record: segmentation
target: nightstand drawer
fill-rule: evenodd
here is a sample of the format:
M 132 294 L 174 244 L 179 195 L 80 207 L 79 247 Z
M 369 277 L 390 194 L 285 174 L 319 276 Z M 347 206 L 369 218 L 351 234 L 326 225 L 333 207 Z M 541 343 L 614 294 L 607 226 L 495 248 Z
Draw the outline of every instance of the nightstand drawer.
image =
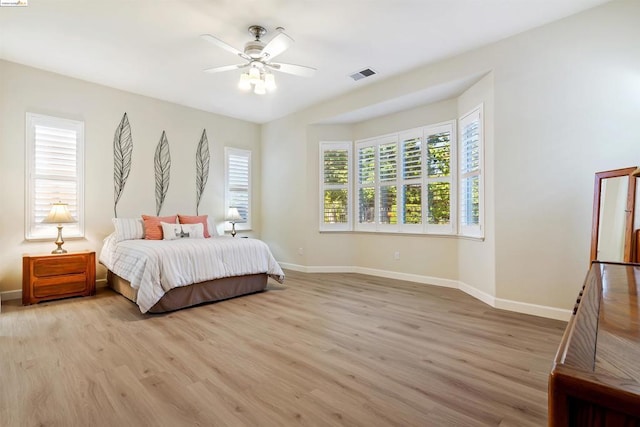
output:
M 87 287 L 87 275 L 83 273 L 81 274 L 63 275 L 54 277 L 40 278 L 33 281 L 33 296 L 37 298 L 43 298 L 81 292 L 85 291 Z
M 54 257 L 44 258 L 34 260 L 33 267 L 33 275 L 36 277 L 43 277 L 65 275 L 79 273 L 85 273 L 87 269 L 87 257 L 83 255 L 72 255 L 64 257 L 64 260 Z

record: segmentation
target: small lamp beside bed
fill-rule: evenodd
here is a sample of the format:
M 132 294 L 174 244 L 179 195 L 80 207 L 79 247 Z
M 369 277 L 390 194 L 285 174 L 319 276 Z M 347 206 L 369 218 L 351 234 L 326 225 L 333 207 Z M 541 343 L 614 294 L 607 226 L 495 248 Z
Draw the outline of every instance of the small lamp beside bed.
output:
M 226 220 L 227 221 L 231 222 L 232 226 L 231 234 L 234 238 L 236 234 L 235 226 L 235 223 L 243 221 L 243 219 L 239 213 L 238 209 L 234 207 L 230 208 L 229 208 L 227 215 Z
M 62 224 L 69 223 L 76 223 L 77 221 L 70 213 L 67 207 L 68 204 L 60 202 L 53 203 L 50 211 L 46 217 L 42 221 L 42 223 L 49 224 L 57 224 L 58 233 L 56 241 L 57 248 L 50 253 L 54 254 L 63 254 L 68 252 L 61 247 L 64 243 L 62 236 Z

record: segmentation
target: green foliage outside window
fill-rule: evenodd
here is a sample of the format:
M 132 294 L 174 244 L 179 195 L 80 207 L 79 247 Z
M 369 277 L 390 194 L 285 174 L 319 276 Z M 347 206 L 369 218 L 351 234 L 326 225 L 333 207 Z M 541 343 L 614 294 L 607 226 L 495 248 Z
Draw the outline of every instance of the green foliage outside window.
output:
M 347 150 L 328 150 L 324 152 L 324 184 L 348 184 L 348 154 Z
M 380 189 L 380 218 L 379 222 L 383 224 L 398 224 L 397 203 L 397 190 L 396 186 L 382 186 Z
M 451 172 L 451 166 L 450 131 L 429 135 L 427 142 L 427 152 L 428 156 L 427 167 L 427 176 L 430 178 L 436 178 L 449 177 Z M 450 183 L 443 181 L 431 181 L 427 187 L 427 207 L 428 205 L 427 220 L 428 224 L 441 225 L 450 223 Z
M 373 223 L 375 220 L 375 188 L 371 187 L 365 187 L 360 189 L 358 197 L 359 197 L 359 223 Z
M 405 203 L 404 218 L 404 224 L 422 224 L 422 186 L 419 184 L 404 185 L 404 199 Z
M 324 194 L 324 206 L 323 221 L 325 224 L 348 223 L 348 191 L 345 187 L 341 189 L 325 189 Z M 348 184 L 348 150 L 328 150 L 324 152 L 324 185 L 344 185 Z

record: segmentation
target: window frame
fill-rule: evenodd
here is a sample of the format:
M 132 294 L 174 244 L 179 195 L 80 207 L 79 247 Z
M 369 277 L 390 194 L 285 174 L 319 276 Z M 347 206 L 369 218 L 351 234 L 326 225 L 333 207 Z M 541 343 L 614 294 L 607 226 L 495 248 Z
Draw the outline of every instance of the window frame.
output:
M 252 171 L 253 167 L 252 162 L 252 154 L 251 150 L 242 149 L 231 147 L 224 147 L 224 190 L 225 194 L 224 205 L 224 213 L 225 219 L 231 204 L 232 198 L 230 193 L 238 191 L 230 189 L 229 176 L 230 169 L 229 165 L 231 156 L 242 157 L 246 158 L 248 167 L 247 174 L 247 179 L 248 183 L 246 191 L 247 193 L 247 217 L 245 222 L 237 222 L 235 225 L 235 229 L 239 231 L 248 231 L 252 230 L 252 218 L 253 214 L 252 209 Z M 225 220 L 224 231 L 232 231 L 232 226 L 230 222 Z
M 69 239 L 85 238 L 84 186 L 85 152 L 85 142 L 84 121 L 70 119 L 35 113 L 27 112 L 25 122 L 26 131 L 25 136 L 26 141 L 25 148 L 25 240 L 30 241 L 48 240 L 57 236 L 57 226 L 53 224 L 42 225 L 35 219 L 36 199 L 36 153 L 36 127 L 39 126 L 76 132 L 76 174 L 75 179 L 58 179 L 66 181 L 75 181 L 76 187 L 76 212 L 74 216 L 78 222 L 64 225 L 64 238 Z M 51 204 L 59 201 L 51 199 Z
M 319 231 L 351 231 L 353 228 L 353 222 L 352 183 L 353 171 L 351 166 L 352 162 L 353 145 L 352 141 L 320 141 L 319 148 Z M 347 150 L 347 184 L 326 184 L 324 180 L 324 153 L 333 150 Z M 342 189 L 347 189 L 347 223 L 324 223 L 324 217 L 325 213 L 324 198 L 325 190 L 338 190 Z
M 458 236 L 484 239 L 484 199 L 485 194 L 484 181 L 484 125 L 483 102 L 466 113 L 460 116 L 458 120 L 459 126 L 459 138 L 458 153 L 459 163 L 458 184 L 459 192 L 457 196 L 459 203 L 458 216 L 459 214 L 458 227 Z M 478 169 L 467 173 L 463 172 L 462 162 L 464 161 L 463 150 L 464 141 L 463 136 L 465 125 L 465 121 L 473 121 L 478 119 Z M 463 180 L 474 176 L 478 176 L 478 224 L 463 224 L 462 217 L 463 215 L 461 210 L 464 204 L 463 197 L 461 193 L 463 189 Z

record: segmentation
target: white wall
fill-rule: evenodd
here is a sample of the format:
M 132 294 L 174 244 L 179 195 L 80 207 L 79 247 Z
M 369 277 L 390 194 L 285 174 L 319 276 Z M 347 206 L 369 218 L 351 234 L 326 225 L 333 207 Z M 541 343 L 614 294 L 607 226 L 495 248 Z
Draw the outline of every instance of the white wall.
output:
M 412 273 L 411 266 L 388 261 L 390 248 L 414 254 L 412 261 L 429 259 L 428 255 L 420 256 L 421 247 L 428 247 L 434 253 L 456 254 L 453 267 L 444 269 L 436 263 L 424 265 L 420 275 L 458 279 L 508 306 L 545 307 L 569 309 L 588 269 L 593 177 L 595 172 L 639 164 L 640 106 L 640 32 L 636 17 L 640 16 L 640 2 L 632 0 L 615 1 L 471 52 L 413 70 L 402 75 L 369 84 L 348 94 L 263 126 L 263 189 L 287 187 L 287 194 L 263 205 L 263 226 L 268 243 L 278 248 L 277 258 L 288 263 L 306 265 L 367 266 L 394 271 Z M 317 164 L 317 141 L 306 137 L 306 126 L 336 116 L 442 84 L 489 72 L 493 73 L 459 99 L 460 110 L 480 99 L 492 108 L 484 116 L 493 115 L 493 145 L 487 148 L 488 186 L 486 237 L 484 242 L 409 236 L 373 236 L 354 233 L 325 235 L 317 232 L 317 208 L 295 205 L 294 200 L 318 200 L 317 173 L 305 173 L 298 159 L 307 159 L 309 165 Z M 309 254 L 303 259 L 297 258 L 296 251 L 303 229 L 306 245 L 323 254 L 335 252 L 336 256 L 330 259 Z M 294 226 L 286 231 L 280 224 L 279 203 L 286 205 Z M 389 118 L 369 127 L 394 127 L 393 120 Z M 278 168 L 279 164 L 292 164 L 291 168 Z M 306 175 L 309 182 L 299 182 Z
M 211 153 L 210 175 L 200 207 L 200 214 L 208 214 L 218 221 L 223 221 L 224 173 L 223 146 L 229 146 L 253 150 L 253 177 L 260 177 L 260 133 L 258 125 L 176 105 L 4 61 L 0 62 L 0 209 L 0 292 L 21 289 L 21 257 L 23 253 L 47 253 L 56 247 L 52 242 L 24 242 L 25 152 L 25 112 L 33 112 L 85 121 L 85 196 L 86 238 L 81 240 L 67 240 L 64 247 L 69 250 L 89 249 L 99 251 L 104 237 L 112 231 L 113 203 L 113 139 L 116 128 L 126 110 L 131 124 L 134 146 L 131 172 L 118 207 L 118 217 L 131 217 L 146 214 L 155 215 L 153 155 L 163 129 L 167 134 L 172 160 L 170 185 L 161 214 L 185 213 L 195 215 L 195 153 L 203 128 L 207 130 Z M 256 218 L 260 218 L 261 194 L 257 184 L 254 188 L 252 204 Z M 103 278 L 106 271 L 100 266 L 97 277 Z M 259 220 L 254 227 L 256 235 L 259 231 Z
M 569 308 L 588 267 L 594 172 L 640 164 L 640 49 L 637 41 L 640 37 L 637 19 L 640 14 L 640 1 L 615 1 L 495 45 L 506 57 L 495 70 L 496 148 L 496 276 L 497 296 L 544 305 Z

